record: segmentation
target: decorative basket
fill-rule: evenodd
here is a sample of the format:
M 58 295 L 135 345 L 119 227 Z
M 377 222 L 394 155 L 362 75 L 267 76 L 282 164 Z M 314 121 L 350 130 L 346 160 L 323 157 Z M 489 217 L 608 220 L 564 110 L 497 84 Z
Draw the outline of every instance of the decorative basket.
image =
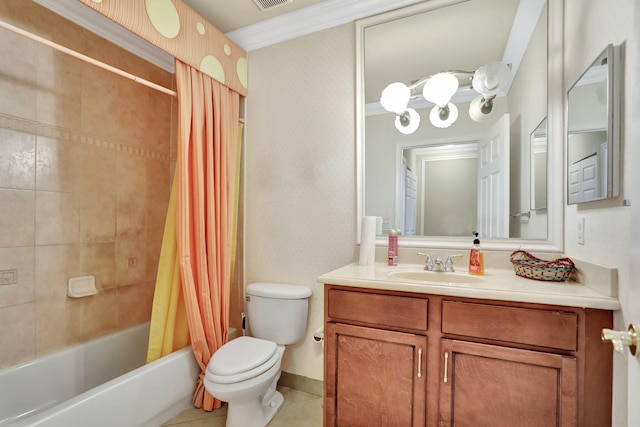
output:
M 510 255 L 510 260 L 514 267 L 516 275 L 522 277 L 535 280 L 546 281 L 555 281 L 557 282 L 566 281 L 575 266 L 572 260 L 568 258 L 560 258 L 552 261 L 548 261 L 540 259 L 523 250 L 517 250 Z

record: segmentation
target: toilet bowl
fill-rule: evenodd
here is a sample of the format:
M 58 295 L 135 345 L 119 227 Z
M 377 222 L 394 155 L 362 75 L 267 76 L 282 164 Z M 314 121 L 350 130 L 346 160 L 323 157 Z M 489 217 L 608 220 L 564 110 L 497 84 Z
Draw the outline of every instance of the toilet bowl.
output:
M 284 398 L 276 389 L 280 374 L 281 361 L 286 347 L 277 345 L 273 342 L 251 337 L 243 336 L 228 343 L 216 352 L 207 366 L 204 383 L 209 393 L 222 401 L 229 402 L 226 427 L 235 427 L 264 426 L 273 418 L 284 402 Z
M 302 286 L 268 283 L 255 283 L 247 286 L 246 307 L 249 324 L 254 336 L 242 336 L 225 344 L 214 353 L 207 366 L 204 381 L 205 388 L 215 398 L 228 403 L 226 427 L 265 427 L 283 405 L 285 399 L 276 389 L 281 372 L 281 362 L 285 349 L 285 345 L 294 343 L 301 339 L 305 332 L 308 309 L 308 299 L 311 294 L 311 289 Z

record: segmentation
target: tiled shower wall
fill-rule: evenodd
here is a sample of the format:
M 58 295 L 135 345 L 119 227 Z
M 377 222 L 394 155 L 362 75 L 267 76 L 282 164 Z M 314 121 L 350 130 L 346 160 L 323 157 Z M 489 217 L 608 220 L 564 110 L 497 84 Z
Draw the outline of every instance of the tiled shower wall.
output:
M 170 188 L 171 159 L 175 149 L 175 99 L 0 28 L 0 369 L 23 362 L 64 347 L 149 320 L 155 279 Z M 174 86 L 172 74 L 157 68 L 27 0 L 1 0 L 0 19 L 92 57 L 167 87 Z M 67 279 L 84 275 L 95 275 L 99 294 L 76 299 L 67 297 Z

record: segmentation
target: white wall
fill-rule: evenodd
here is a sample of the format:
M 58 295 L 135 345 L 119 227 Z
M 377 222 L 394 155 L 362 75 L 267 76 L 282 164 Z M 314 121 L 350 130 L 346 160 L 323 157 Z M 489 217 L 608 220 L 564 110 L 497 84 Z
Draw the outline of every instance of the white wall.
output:
M 623 138 L 624 150 L 624 168 L 623 189 L 633 185 L 630 181 L 632 160 L 640 158 L 637 138 L 632 140 L 631 135 L 637 135 L 640 126 L 631 111 L 632 99 L 638 96 L 639 84 L 638 71 L 640 31 L 639 13 L 640 5 L 636 0 L 617 0 L 613 2 L 594 0 L 565 0 L 565 19 L 564 62 L 565 88 L 569 88 L 609 43 L 617 44 L 626 40 L 625 105 Z M 615 316 L 615 327 L 623 330 L 632 319 L 627 319 L 625 302 L 632 282 L 629 259 L 630 243 L 630 209 L 622 206 L 622 197 L 612 200 L 565 207 L 565 252 L 569 256 L 618 268 L 619 294 L 623 310 Z M 626 415 L 628 410 L 632 411 L 637 404 L 628 405 L 627 388 L 638 388 L 627 384 L 627 355 L 614 355 L 614 426 L 637 425 L 628 423 Z M 585 245 L 576 244 L 576 230 L 578 217 L 585 217 Z
M 323 324 L 323 285 L 316 282 L 318 276 L 352 261 L 356 240 L 355 135 L 354 120 L 355 96 L 355 33 L 352 23 L 251 52 L 249 56 L 249 96 L 247 100 L 246 151 L 246 227 L 245 272 L 246 282 L 272 281 L 306 285 L 313 289 L 306 340 L 286 349 L 283 371 L 321 380 L 323 371 L 319 345 L 311 341 L 312 332 Z

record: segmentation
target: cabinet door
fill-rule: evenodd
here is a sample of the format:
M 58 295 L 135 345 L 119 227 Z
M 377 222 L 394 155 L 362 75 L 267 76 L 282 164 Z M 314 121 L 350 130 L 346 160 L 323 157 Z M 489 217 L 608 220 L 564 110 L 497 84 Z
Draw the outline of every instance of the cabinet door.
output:
M 576 362 L 574 358 L 553 354 L 452 340 L 442 340 L 442 371 L 439 414 L 440 426 L 514 427 L 576 426 Z
M 381 426 L 390 427 L 425 426 L 425 415 L 426 382 L 425 377 L 427 337 L 409 334 L 343 324 L 328 323 L 325 328 L 325 426 L 350 427 L 361 427 Z

